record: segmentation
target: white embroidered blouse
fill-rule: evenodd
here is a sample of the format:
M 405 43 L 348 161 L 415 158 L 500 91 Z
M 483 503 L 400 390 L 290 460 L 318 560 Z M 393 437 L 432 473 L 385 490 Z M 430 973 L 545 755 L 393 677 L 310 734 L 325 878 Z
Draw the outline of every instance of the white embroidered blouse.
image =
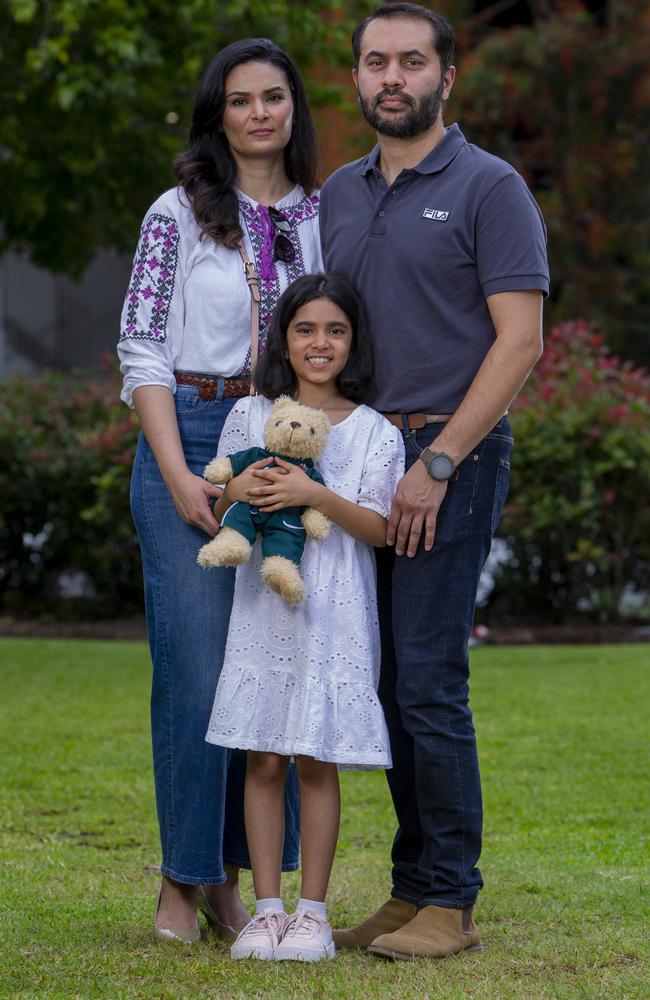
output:
M 165 192 L 149 209 L 143 222 L 122 314 L 118 354 L 123 378 L 122 400 L 131 407 L 133 391 L 143 385 L 162 385 L 175 392 L 174 370 L 230 377 L 246 372 L 250 365 L 251 298 L 238 251 L 225 248 L 208 239 L 203 239 L 184 190 L 179 187 Z M 298 186 L 274 206 L 288 219 L 292 230 L 286 233 L 295 250 L 295 259 L 288 264 L 277 260 L 265 279 L 261 265 L 264 230 L 261 217 L 262 206 L 239 192 L 240 216 L 246 251 L 255 262 L 260 281 L 260 349 L 264 342 L 274 307 L 282 291 L 298 276 L 323 270 L 318 224 L 319 194 L 306 195 Z

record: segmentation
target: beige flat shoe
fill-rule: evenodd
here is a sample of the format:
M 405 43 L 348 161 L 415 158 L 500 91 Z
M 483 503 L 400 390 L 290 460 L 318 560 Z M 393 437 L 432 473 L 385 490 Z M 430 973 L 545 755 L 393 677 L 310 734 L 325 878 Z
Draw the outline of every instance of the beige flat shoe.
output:
M 230 925 L 223 923 L 216 915 L 208 899 L 203 886 L 199 886 L 197 901 L 197 909 L 202 912 L 206 919 L 210 929 L 218 939 L 226 943 L 232 944 L 238 936 L 240 931 Z
M 153 933 L 154 938 L 158 941 L 163 942 L 175 941 L 187 944 L 191 944 L 200 941 L 201 937 L 201 932 L 197 921 L 196 927 L 180 928 L 172 929 L 159 927 L 158 922 L 158 914 L 161 898 L 161 892 L 159 892 L 155 913 Z

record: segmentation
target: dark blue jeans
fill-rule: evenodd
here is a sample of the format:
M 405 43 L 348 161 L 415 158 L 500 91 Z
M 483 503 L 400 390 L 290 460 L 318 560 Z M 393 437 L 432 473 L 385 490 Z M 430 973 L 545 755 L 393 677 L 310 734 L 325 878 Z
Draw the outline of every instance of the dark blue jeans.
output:
M 393 895 L 419 906 L 432 905 L 461 909 L 474 902 L 483 883 L 477 864 L 481 849 L 482 800 L 475 734 L 469 703 L 468 640 L 471 632 L 478 581 L 507 497 L 512 436 L 505 416 L 459 466 L 459 479 L 450 482 L 438 516 L 434 546 L 426 553 L 421 542 L 415 557 L 395 557 L 392 549 L 378 550 L 378 587 L 382 645 L 380 692 L 390 734 L 394 766 L 387 774 L 399 827 L 393 845 Z M 407 469 L 416 461 L 421 450 L 433 441 L 444 425 L 430 425 L 405 437 Z
M 233 593 L 234 571 L 226 568 L 206 570 L 196 564 L 198 550 L 208 539 L 204 532 L 185 523 L 178 515 L 149 445 L 141 434 L 136 454 L 131 485 L 131 505 L 142 552 L 147 624 L 153 667 L 151 702 L 151 718 L 155 790 L 162 849 L 161 873 L 185 884 L 219 884 L 225 881 L 224 863 L 250 868 L 244 825 L 243 796 L 246 755 L 204 742 L 224 653 Z M 198 475 L 214 456 L 225 419 L 235 400 L 202 400 L 194 387 L 178 386 L 176 396 L 177 419 L 188 467 Z M 298 789 L 293 767 L 287 777 L 286 830 L 283 870 L 294 870 L 298 864 Z

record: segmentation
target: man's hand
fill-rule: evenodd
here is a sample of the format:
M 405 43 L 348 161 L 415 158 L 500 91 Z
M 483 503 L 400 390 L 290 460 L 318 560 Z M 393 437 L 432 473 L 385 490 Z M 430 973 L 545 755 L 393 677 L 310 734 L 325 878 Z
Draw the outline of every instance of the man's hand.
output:
M 387 544 L 395 546 L 396 555 L 414 556 L 424 527 L 424 550 L 429 551 L 433 547 L 437 514 L 447 490 L 447 482 L 437 482 L 429 476 L 423 462 L 417 460 L 398 484 L 388 521 Z

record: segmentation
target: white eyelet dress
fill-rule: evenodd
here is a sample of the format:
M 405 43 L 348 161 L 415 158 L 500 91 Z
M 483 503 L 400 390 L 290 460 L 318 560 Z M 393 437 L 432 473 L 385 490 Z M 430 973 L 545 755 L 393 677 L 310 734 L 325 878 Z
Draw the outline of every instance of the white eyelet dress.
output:
M 300 570 L 308 591 L 304 603 L 292 607 L 263 584 L 259 571 L 262 557 L 258 541 L 249 562 L 238 569 L 225 657 L 206 738 L 208 742 L 227 747 L 272 752 L 286 756 L 300 754 L 335 763 L 345 769 L 372 769 L 392 766 L 387 730 L 377 691 L 380 656 L 373 550 L 333 523 L 329 538 L 320 542 L 307 538 Z M 344 420 L 331 428 L 325 452 L 316 464 L 330 490 L 387 518 L 396 486 L 404 471 L 403 445 L 398 430 L 375 411 L 361 404 Z M 227 418 L 217 453 L 222 456 L 249 446 L 263 445 L 263 428 L 273 403 L 261 396 L 239 400 Z

